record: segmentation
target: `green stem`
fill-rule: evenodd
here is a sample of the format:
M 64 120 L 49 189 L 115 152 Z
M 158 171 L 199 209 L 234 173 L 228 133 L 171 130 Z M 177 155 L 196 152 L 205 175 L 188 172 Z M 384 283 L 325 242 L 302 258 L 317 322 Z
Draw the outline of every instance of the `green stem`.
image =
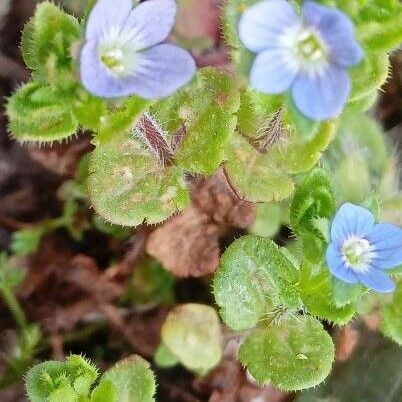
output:
M 13 292 L 11 288 L 4 284 L 0 288 L 0 293 L 3 299 L 7 305 L 15 320 L 22 331 L 27 330 L 28 324 L 25 314 Z

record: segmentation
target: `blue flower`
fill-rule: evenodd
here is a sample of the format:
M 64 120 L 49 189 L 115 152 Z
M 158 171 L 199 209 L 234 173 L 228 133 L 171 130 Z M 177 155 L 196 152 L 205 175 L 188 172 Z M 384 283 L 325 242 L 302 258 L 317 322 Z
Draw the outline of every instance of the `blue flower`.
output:
M 361 283 L 378 292 L 393 292 L 396 286 L 384 271 L 402 264 L 402 229 L 390 224 L 376 224 L 373 215 L 367 210 L 362 207 L 347 203 L 341 206 L 332 222 L 331 233 L 331 242 L 327 250 L 326 257 L 329 268 L 333 275 L 342 281 L 353 284 Z
M 195 73 L 195 62 L 188 52 L 171 44 L 160 44 L 167 38 L 173 27 L 177 10 L 177 6 L 175 0 L 150 0 L 141 3 L 133 8 L 132 0 L 98 0 L 90 14 L 86 28 L 85 43 L 81 51 L 80 66 L 81 82 L 88 91 L 97 96 L 107 98 L 128 96 L 134 94 L 147 99 L 156 99 L 170 95 L 182 86 L 189 82 Z
M 324 120 L 339 115 L 349 96 L 351 87 L 347 68 L 357 64 L 362 60 L 363 52 L 354 37 L 354 27 L 348 16 L 336 9 L 323 6 L 310 1 L 304 1 L 301 15 L 297 14 L 293 6 L 285 0 L 264 0 L 248 8 L 240 19 L 239 30 L 240 39 L 248 49 L 257 54 L 250 72 L 250 80 L 253 88 L 264 93 L 275 94 L 290 90 L 295 106 L 306 116 L 315 120 Z

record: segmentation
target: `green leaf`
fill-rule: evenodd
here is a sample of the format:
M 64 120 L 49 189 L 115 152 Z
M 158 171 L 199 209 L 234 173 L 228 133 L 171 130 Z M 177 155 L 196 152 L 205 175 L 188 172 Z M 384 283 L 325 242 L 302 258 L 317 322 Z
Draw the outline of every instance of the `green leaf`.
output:
M 94 139 L 94 144 L 104 143 L 116 136 L 118 136 L 132 130 L 138 120 L 141 116 L 143 111 L 150 105 L 150 101 L 134 96 L 124 101 L 123 103 L 111 108 L 100 120 L 101 124 L 99 128 L 99 132 Z
M 172 353 L 168 347 L 163 343 L 160 343 L 155 352 L 154 356 L 154 360 L 157 366 L 163 368 L 169 368 L 174 366 L 178 364 L 179 363 L 179 359 L 176 355 Z
M 169 313 L 162 327 L 161 334 L 162 340 L 164 344 L 173 355 L 175 355 L 184 366 L 189 369 L 202 374 L 207 372 L 218 364 L 222 355 L 222 348 L 221 346 L 222 338 L 219 321 L 215 310 L 211 307 L 199 304 L 184 304 L 176 307 Z
M 132 274 L 131 279 L 128 285 L 127 297 L 131 303 L 137 306 L 142 306 L 142 308 L 152 308 L 159 304 L 173 303 L 175 298 L 173 286 L 174 284 L 174 279 L 172 275 L 162 267 L 160 263 L 153 259 L 148 258 L 138 262 Z
M 41 226 L 34 227 L 20 230 L 13 233 L 11 248 L 15 254 L 23 256 L 34 252 L 38 249 L 41 239 L 45 232 L 45 228 Z
M 355 313 L 355 308 L 353 305 L 346 303 L 342 306 L 338 306 L 335 304 L 332 287 L 331 277 L 329 270 L 319 265 L 311 265 L 305 262 L 302 268 L 300 284 L 300 295 L 305 306 L 310 314 L 337 324 L 340 325 L 344 325 L 352 319 Z
M 400 402 L 402 393 L 401 373 L 402 361 L 402 350 L 399 346 L 380 335 L 377 331 L 373 331 L 362 325 L 359 329 L 358 337 L 359 341 L 352 355 L 344 362 L 340 361 L 336 363 L 333 372 L 326 382 L 317 388 L 302 393 L 294 402 L 366 402 Z
M 359 24 L 358 29 L 358 38 L 365 48 L 371 51 L 386 50 L 390 51 L 398 47 L 402 41 L 402 30 L 401 26 L 402 18 L 402 9 L 400 6 L 399 9 L 394 10 L 392 15 L 387 18 L 383 18 L 379 21 L 374 21 L 372 20 L 366 23 Z
M 72 68 L 72 45 L 80 39 L 82 33 L 78 20 L 62 11 L 62 10 L 52 3 L 45 1 L 38 5 L 34 16 L 30 23 L 26 26 L 23 37 L 22 50 L 24 54 L 24 59 L 30 68 L 39 72 L 39 76 L 43 76 L 49 84 L 56 86 L 65 88 L 75 84 Z
M 101 123 L 107 114 L 107 109 L 106 102 L 102 99 L 95 97 L 84 91 L 79 91 L 77 98 L 72 106 L 73 108 L 73 113 L 75 117 L 79 123 L 83 128 L 91 130 L 96 131 L 101 127 Z
M 255 221 L 249 229 L 250 233 L 260 236 L 270 238 L 274 237 L 278 232 L 280 228 L 281 224 L 282 216 L 282 209 L 280 205 L 271 203 L 264 204 L 257 204 L 257 211 Z
M 393 298 L 392 302 L 384 306 L 381 312 L 381 331 L 387 336 L 402 346 L 402 283 L 399 283 L 395 292 Z
M 388 53 L 382 52 L 377 52 L 373 53 L 369 52 L 365 56 L 362 62 L 357 66 L 350 69 L 350 75 L 352 82 L 352 91 L 349 102 L 353 103 L 372 94 L 378 90 L 383 85 L 387 78 L 390 65 Z
M 117 402 L 116 395 L 116 390 L 114 384 L 110 381 L 106 380 L 102 380 L 99 384 L 92 392 L 90 401 L 93 402 Z
M 66 385 L 62 387 L 61 387 L 50 393 L 50 394 L 46 400 L 46 402 L 61 402 L 59 401 L 68 402 L 77 402 L 79 401 L 77 393 L 74 390 L 70 385 Z
M 66 362 L 46 361 L 31 368 L 26 377 L 26 386 L 28 396 L 31 402 L 57 402 L 64 400 L 73 402 L 77 401 L 80 396 L 87 396 L 92 385 L 96 380 L 98 376 L 97 369 L 87 360 L 81 356 L 77 355 L 71 355 Z
M 60 91 L 55 91 L 50 87 L 37 82 L 30 82 L 17 90 L 9 100 L 7 106 L 7 113 L 10 121 L 9 128 L 12 134 L 17 140 L 22 141 L 50 142 L 67 138 L 73 135 L 76 131 L 78 127 L 78 123 L 71 110 L 71 100 L 68 95 Z
M 356 284 L 349 284 L 339 280 L 332 276 L 332 292 L 334 304 L 338 307 L 343 307 L 349 304 L 355 304 L 362 295 L 364 290 L 363 286 Z
M 291 204 L 290 213 L 290 221 L 293 230 L 302 241 L 303 247 L 303 255 L 310 260 L 316 262 L 321 260 L 328 240 L 329 230 L 328 220 L 333 217 L 335 210 L 335 203 L 331 180 L 326 171 L 320 168 L 316 168 L 307 175 L 304 179 L 297 187 Z
M 313 136 L 307 138 L 300 135 L 293 124 L 287 123 L 285 143 L 278 142 L 277 146 L 273 147 L 270 153 L 271 162 L 281 167 L 289 173 L 296 174 L 307 172 L 313 168 L 321 158 L 322 154 L 328 147 L 335 135 L 338 121 L 328 121 L 320 124 L 315 128 Z
M 211 175 L 217 170 L 224 158 L 224 151 L 227 144 L 236 127 L 237 118 L 235 114 L 238 110 L 240 105 L 240 97 L 239 92 L 232 78 L 225 72 L 212 68 L 203 68 L 197 73 L 196 78 L 191 84 L 171 98 L 161 101 L 152 108 L 152 112 L 171 137 L 176 132 L 184 129 L 184 135 L 175 154 L 175 163 L 188 172 Z
M 62 375 L 66 370 L 66 362 L 47 361 L 32 367 L 28 372 L 25 378 L 27 394 L 31 402 L 47 402 L 47 398 L 54 390 L 56 386 L 53 382 Z
M 298 390 L 316 386 L 324 380 L 330 372 L 334 358 L 334 347 L 331 337 L 323 328 L 321 323 L 312 317 L 301 317 L 291 317 L 265 329 L 259 328 L 253 331 L 240 347 L 238 355 L 240 360 L 247 368 L 256 381 L 261 385 L 270 383 L 277 388 L 288 391 Z
M 251 52 L 247 50 L 239 39 L 238 30 L 238 26 L 241 15 L 247 8 L 259 1 L 260 0 L 225 0 L 224 17 L 224 21 L 223 25 L 224 31 L 224 37 L 229 46 L 231 53 L 231 57 L 239 73 L 243 75 L 248 75 L 254 56 Z
M 72 355 L 67 358 L 67 366 L 69 371 L 73 373 L 76 377 L 72 383 L 74 388 L 78 395 L 85 396 L 89 394 L 90 389 L 92 385 L 96 380 L 98 376 L 98 371 L 96 367 L 88 360 L 81 356 L 77 355 Z
M 154 376 L 150 367 L 149 363 L 139 356 L 137 355 L 133 355 L 121 361 L 105 372 L 101 378 L 101 383 L 105 381 L 113 383 L 116 392 L 115 400 L 119 402 L 151 402 L 155 401 L 154 396 L 156 389 Z
M 276 307 L 284 306 L 291 309 L 297 309 L 301 307 L 301 302 L 298 292 L 299 271 L 272 240 L 249 235 L 241 238 L 232 243 L 223 255 L 214 279 L 214 293 L 216 302 L 220 308 L 220 313 L 226 325 L 235 330 L 245 330 L 253 327 Z
M 90 200 L 97 213 L 110 222 L 116 224 L 130 226 L 136 226 L 145 221 L 150 224 L 158 223 L 166 219 L 176 212 L 184 209 L 189 204 L 189 196 L 182 170 L 175 166 L 164 167 L 159 162 L 140 142 L 133 138 L 132 134 L 128 133 L 111 138 L 109 142 L 99 144 L 90 157 L 88 183 Z
M 336 139 L 331 146 L 328 154 L 331 164 L 334 168 L 342 162 L 348 156 L 354 157 L 357 155 L 365 160 L 370 173 L 377 175 L 381 174 L 386 168 L 388 159 L 388 153 L 386 139 L 380 126 L 374 119 L 367 115 L 360 113 L 354 113 L 349 111 L 344 113 L 340 119 Z M 354 173 L 349 176 L 359 176 L 359 170 Z
M 225 170 L 227 178 L 240 197 L 246 199 L 251 202 L 264 202 L 279 201 L 288 198 L 291 194 L 294 186 L 293 181 L 277 164 L 273 163 L 269 153 L 265 154 L 259 152 L 243 137 L 237 134 L 232 139 L 227 151 L 227 161 L 225 164 Z

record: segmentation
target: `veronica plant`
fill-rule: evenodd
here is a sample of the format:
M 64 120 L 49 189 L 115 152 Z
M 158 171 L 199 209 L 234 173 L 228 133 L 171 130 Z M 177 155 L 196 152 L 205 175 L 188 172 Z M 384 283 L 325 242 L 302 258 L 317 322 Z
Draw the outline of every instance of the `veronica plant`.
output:
M 354 284 L 359 282 L 378 292 L 391 292 L 395 290 L 395 285 L 383 271 L 402 265 L 402 229 L 390 224 L 375 224 L 374 216 L 364 208 L 347 203 L 341 206 L 334 218 L 331 228 L 331 241 L 326 254 L 327 263 L 333 275 L 345 282 Z
M 94 7 L 89 16 L 86 26 L 85 43 L 82 49 L 80 59 L 80 68 L 81 80 L 85 88 L 93 94 L 105 98 L 126 96 L 135 94 L 147 99 L 152 99 L 164 97 L 173 93 L 179 88 L 190 81 L 195 71 L 195 64 L 190 54 L 178 47 L 170 44 L 159 44 L 166 39 L 173 27 L 177 8 L 176 2 L 172 0 L 149 0 L 134 7 L 131 0 L 120 0 L 112 2 L 108 0 L 99 0 Z
M 400 311 L 400 282 L 397 269 L 387 270 L 400 262 L 400 251 L 388 255 L 383 242 L 398 250 L 401 229 L 376 223 L 380 203 L 400 201 L 394 175 L 386 176 L 391 160 L 381 133 L 364 114 L 372 105 L 388 74 L 390 52 L 402 42 L 402 4 L 396 0 L 349 1 L 345 0 L 226 0 L 223 12 L 224 34 L 231 58 L 233 74 L 211 67 L 196 70 L 194 61 L 187 51 L 175 45 L 174 25 L 177 6 L 174 0 L 118 1 L 92 0 L 80 21 L 46 0 L 40 3 L 23 32 L 21 45 L 25 62 L 32 71 L 31 80 L 16 90 L 7 103 L 10 133 L 19 141 L 49 142 L 67 139 L 83 130 L 91 132 L 94 149 L 89 156 L 88 185 L 89 200 L 97 213 L 106 221 L 123 226 L 160 223 L 190 205 L 189 181 L 193 175 L 212 175 L 222 167 L 231 186 L 238 196 L 253 203 L 267 203 L 290 228 L 296 236 L 288 247 L 280 247 L 271 240 L 253 235 L 238 239 L 225 251 L 214 279 L 214 294 L 224 322 L 243 339 L 237 356 L 260 384 L 270 383 L 288 391 L 314 386 L 323 381 L 330 371 L 334 355 L 333 341 L 320 320 L 342 325 L 351 320 L 375 291 L 397 291 L 386 299 L 379 296 L 383 332 L 398 342 L 402 341 L 400 321 L 395 320 Z M 180 363 L 198 373 L 204 373 L 216 365 L 221 355 L 220 330 L 215 314 L 206 306 L 186 305 L 170 314 L 162 329 L 162 342 L 155 359 L 160 366 Z M 44 392 L 48 399 L 59 386 L 73 399 L 79 391 L 74 375 L 67 378 L 60 374 Z M 356 176 L 348 174 L 351 161 L 358 160 L 346 154 L 344 143 L 358 138 L 359 160 L 363 161 Z M 187 334 L 199 344 L 208 343 L 208 355 L 199 357 L 186 342 Z M 202 316 L 207 325 L 182 326 L 188 315 Z M 96 398 L 93 375 L 83 398 Z M 344 206 L 336 213 L 339 206 L 350 201 L 365 207 Z M 357 176 L 359 191 L 350 183 Z M 361 211 L 356 215 L 346 213 L 350 208 Z M 172 336 L 172 330 L 180 332 L 180 340 Z M 368 165 L 365 153 L 375 162 Z M 370 128 L 362 136 L 361 127 Z M 323 168 L 315 168 L 321 159 Z
M 57 402 L 61 401 L 104 402 L 154 402 L 155 380 L 147 362 L 137 355 L 131 356 L 121 361 L 100 376 L 97 367 L 86 359 L 78 355 L 72 355 L 67 358 L 66 362 L 48 361 L 36 365 L 30 369 L 26 377 L 26 386 L 28 398 L 32 402 Z
M 354 27 L 349 17 L 335 8 L 326 7 L 311 1 L 304 2 L 299 16 L 292 4 L 284 0 L 266 0 L 257 3 L 245 11 L 240 20 L 239 27 L 240 38 L 247 48 L 257 54 L 250 72 L 250 79 L 252 87 L 262 92 L 272 94 L 280 93 L 290 89 L 295 106 L 306 116 L 316 120 L 323 120 L 338 116 L 350 95 L 351 84 L 346 69 L 359 63 L 363 58 L 362 50 L 355 40 Z

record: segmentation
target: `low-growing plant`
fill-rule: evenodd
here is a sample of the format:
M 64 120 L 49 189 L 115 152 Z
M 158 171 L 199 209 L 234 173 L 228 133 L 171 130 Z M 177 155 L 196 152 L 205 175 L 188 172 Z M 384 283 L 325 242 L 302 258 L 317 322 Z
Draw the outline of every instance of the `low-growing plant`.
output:
M 213 281 L 213 292 L 223 322 L 242 339 L 237 358 L 259 384 L 270 384 L 287 391 L 314 387 L 329 375 L 334 358 L 334 343 L 322 321 L 344 326 L 371 303 L 372 292 L 393 294 L 392 298 L 380 295 L 375 304 L 381 314 L 381 331 L 400 345 L 402 341 L 401 300 L 402 228 L 381 221 L 398 215 L 402 198 L 396 183 L 395 164 L 379 126 L 365 113 L 373 104 L 388 75 L 390 52 L 402 42 L 402 4 L 396 0 L 293 0 L 226 0 L 223 12 L 224 33 L 234 69 L 232 73 L 212 67 L 197 69 L 190 53 L 176 45 L 163 43 L 172 29 L 177 6 L 174 0 L 150 0 L 142 2 L 127 0 L 91 0 L 80 21 L 48 1 L 41 2 L 24 29 L 21 46 L 25 62 L 32 72 L 31 80 L 20 87 L 8 101 L 9 130 L 19 142 L 50 143 L 70 138 L 80 129 L 90 131 L 94 148 L 89 157 L 87 184 L 90 203 L 101 218 L 113 224 L 133 227 L 161 223 L 190 204 L 190 176 L 215 174 L 222 167 L 233 191 L 242 199 L 259 204 L 257 218 L 249 234 L 234 241 L 223 254 Z M 47 362 L 33 368 L 26 377 L 30 401 L 151 401 L 155 383 L 146 363 L 137 357 L 124 361 L 105 373 L 97 384 L 98 372 L 80 356 L 71 356 L 66 363 Z M 217 364 L 222 354 L 221 328 L 215 310 L 207 305 L 189 304 L 173 308 L 162 327 L 162 340 L 154 359 L 160 367 L 169 367 L 178 363 L 199 374 L 205 374 Z M 41 233 L 17 234 L 17 248 L 32 249 Z M 294 237 L 281 247 L 272 239 L 284 223 L 291 228 Z

